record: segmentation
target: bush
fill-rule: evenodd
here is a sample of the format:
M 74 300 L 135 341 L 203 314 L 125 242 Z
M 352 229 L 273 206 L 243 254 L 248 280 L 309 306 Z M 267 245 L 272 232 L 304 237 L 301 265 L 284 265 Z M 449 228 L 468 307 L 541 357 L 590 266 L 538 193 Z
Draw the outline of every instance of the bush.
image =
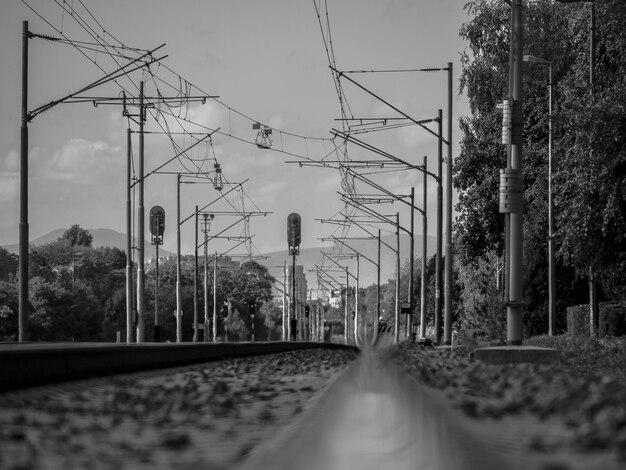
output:
M 599 328 L 598 333 L 600 337 L 611 336 L 619 336 L 626 335 L 626 303 L 620 302 L 602 302 L 599 307 Z M 590 336 L 589 321 L 589 308 L 588 304 L 579 305 L 567 308 L 567 333 L 571 336 Z
M 570 336 L 580 337 L 585 336 L 589 336 L 590 332 L 588 318 L 588 304 L 583 304 L 581 305 L 573 306 L 567 308 L 567 334 Z
M 617 302 L 617 303 L 600 304 L 599 327 L 599 333 L 600 337 L 611 336 L 621 336 L 626 335 L 626 303 Z

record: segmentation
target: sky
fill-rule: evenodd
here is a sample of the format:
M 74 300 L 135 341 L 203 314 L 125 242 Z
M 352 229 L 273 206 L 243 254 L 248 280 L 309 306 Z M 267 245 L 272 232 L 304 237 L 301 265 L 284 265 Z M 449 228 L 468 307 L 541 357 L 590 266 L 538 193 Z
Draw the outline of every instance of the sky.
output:
M 22 20 L 29 20 L 29 30 L 37 34 L 57 36 L 59 30 L 71 40 L 86 40 L 86 34 L 62 7 L 72 5 L 105 38 L 114 37 L 131 48 L 150 49 L 165 44 L 158 52 L 164 66 L 152 65 L 151 70 L 181 89 L 220 97 L 219 101 L 189 102 L 177 110 L 180 116 L 199 125 L 190 131 L 220 130 L 188 153 L 182 164 L 175 160 L 144 180 L 146 214 L 153 205 L 161 205 L 166 211 L 165 249 L 176 251 L 176 175 L 197 167 L 210 172 L 216 159 L 229 183 L 245 182 L 243 188 L 214 203 L 219 194 L 210 184 L 180 184 L 182 220 L 193 214 L 196 205 L 217 213 L 209 231 L 216 234 L 239 219 L 227 212 L 242 209 L 269 214 L 251 216 L 249 228 L 256 253 L 286 250 L 286 219 L 292 211 L 302 215 L 302 247 L 319 246 L 339 228 L 317 220 L 335 218 L 345 205 L 340 201 L 341 177 L 336 169 L 294 163 L 334 158 L 331 128 L 342 129 L 341 112 L 313 0 L 212 0 L 157 0 L 27 0 L 7 0 L 0 5 L 0 245 L 17 244 L 19 221 L 19 159 Z M 121 105 L 60 104 L 34 118 L 29 125 L 29 227 L 31 240 L 51 231 L 77 224 L 87 229 L 108 228 L 125 233 L 127 126 Z M 339 70 L 380 70 L 454 66 L 453 157 L 458 153 L 458 117 L 469 114 L 466 98 L 459 95 L 460 56 L 466 46 L 458 36 L 459 27 L 469 19 L 460 0 L 326 0 L 335 62 Z M 74 92 L 103 75 L 98 66 L 111 70 L 111 63 L 102 51 L 90 51 L 84 57 L 73 46 L 35 38 L 29 41 L 29 110 Z M 349 76 L 415 119 L 436 118 L 438 108 L 447 109 L 447 76 L 445 72 L 354 74 Z M 415 126 L 356 136 L 416 166 L 427 156 L 429 171 L 436 171 L 437 140 L 427 132 Z M 144 173 L 152 172 L 176 154 L 162 128 L 178 131 L 177 124 L 153 109 L 146 123 Z M 344 79 L 342 83 L 352 117 L 397 117 L 393 110 Z M 417 170 L 386 172 L 360 171 L 395 194 L 408 194 L 413 186 L 420 207 L 423 179 Z M 253 144 L 257 131 L 250 125 L 257 121 L 273 129 L 272 149 L 262 149 Z M 193 251 L 193 218 L 181 225 L 183 253 Z M 120 97 L 120 87 L 112 83 L 89 91 L 88 96 Z M 135 72 L 130 78 L 135 87 L 144 78 L 147 96 L 154 95 L 157 89 L 147 73 Z M 400 211 L 403 224 L 409 220 L 406 209 L 399 203 L 374 208 L 385 215 Z M 347 147 L 351 160 L 381 158 L 354 145 Z M 429 180 L 427 213 L 434 218 L 436 188 Z M 215 240 L 216 250 L 225 251 L 237 241 Z M 235 236 L 245 235 L 241 222 L 223 234 Z M 132 138 L 133 164 L 137 170 L 138 136 Z M 191 145 L 191 138 L 177 135 L 174 141 L 183 148 Z M 434 223 L 429 223 L 429 235 L 435 234 Z M 372 189 L 361 185 L 360 192 L 371 193 Z M 161 87 L 172 96 L 177 90 Z

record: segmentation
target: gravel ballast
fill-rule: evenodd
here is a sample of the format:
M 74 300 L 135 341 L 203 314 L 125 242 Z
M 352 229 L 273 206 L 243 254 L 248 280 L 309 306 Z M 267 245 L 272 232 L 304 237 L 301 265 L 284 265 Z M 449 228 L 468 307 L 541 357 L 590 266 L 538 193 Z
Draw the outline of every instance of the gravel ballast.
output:
M 187 367 L 66 383 L 0 394 L 0 469 L 62 469 L 85 468 L 95 469 L 216 468 L 232 468 L 242 461 L 258 443 L 263 442 L 307 407 L 356 357 L 356 351 L 317 349 L 291 352 L 201 364 Z
M 490 429 L 501 437 L 517 440 L 522 450 L 554 462 L 552 468 L 626 468 L 626 396 L 625 383 L 618 378 L 594 371 L 592 367 L 583 375 L 578 364 L 576 368 L 568 367 L 568 363 L 555 365 L 513 364 L 497 366 L 473 360 L 464 348 L 456 352 L 445 349 L 424 348 L 415 343 L 403 343 L 386 349 L 382 354 L 384 358 L 397 364 L 415 380 L 438 391 L 447 401 L 485 429 Z

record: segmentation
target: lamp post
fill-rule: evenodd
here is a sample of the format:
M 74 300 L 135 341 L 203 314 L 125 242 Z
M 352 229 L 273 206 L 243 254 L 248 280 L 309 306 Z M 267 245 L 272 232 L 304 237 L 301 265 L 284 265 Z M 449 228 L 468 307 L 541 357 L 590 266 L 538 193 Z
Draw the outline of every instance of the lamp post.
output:
M 552 62 L 547 60 L 530 55 L 523 55 L 523 61 L 526 62 L 548 65 L 549 69 L 549 76 L 548 89 L 549 93 L 548 124 L 548 128 L 549 132 L 548 137 L 548 249 L 549 275 L 548 279 L 549 295 L 549 313 L 548 317 L 549 323 L 549 336 L 554 335 L 554 330 L 556 315 L 555 263 L 554 252 L 554 222 L 553 205 L 552 172 L 552 153 L 553 139 L 552 116 L 552 89 L 553 85 L 552 78 Z

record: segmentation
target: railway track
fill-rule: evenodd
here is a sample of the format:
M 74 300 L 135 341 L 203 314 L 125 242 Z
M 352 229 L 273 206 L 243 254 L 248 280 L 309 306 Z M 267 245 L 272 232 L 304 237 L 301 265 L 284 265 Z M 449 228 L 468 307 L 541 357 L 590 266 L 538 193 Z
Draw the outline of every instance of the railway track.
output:
M 8 391 L 0 395 L 0 469 L 57 469 L 90 468 L 94 469 L 155 468 L 233 468 L 240 464 L 258 444 L 266 441 L 314 403 L 328 386 L 358 355 L 354 349 L 330 348 L 303 349 L 250 356 L 260 351 L 257 346 L 249 350 L 239 345 L 237 353 L 244 356 L 158 370 L 142 371 L 90 379 L 57 383 Z
M 0 396 L 0 469 L 125 469 L 129 468 L 260 469 L 460 469 L 515 469 L 558 470 L 590 468 L 617 469 L 622 467 L 607 455 L 533 453 L 528 451 L 539 432 L 544 442 L 563 438 L 564 427 L 560 423 L 540 422 L 521 415 L 497 420 L 469 419 L 440 392 L 427 387 L 399 362 L 371 351 L 330 345 L 307 344 L 283 344 L 221 345 L 221 349 L 201 347 L 205 352 L 186 355 L 194 364 L 151 370 L 141 370 L 103 377 L 60 382 L 61 375 L 47 374 L 54 383 L 4 391 Z M 69 365 L 73 356 L 79 364 L 85 361 L 74 353 L 61 353 L 51 361 L 64 365 L 74 379 L 80 367 Z M 171 345 L 170 361 L 180 364 L 185 345 Z M 108 374 L 116 362 L 94 354 L 89 361 L 109 364 L 100 371 Z M 431 372 L 421 365 L 418 374 Z M 117 359 L 128 359 L 121 352 Z M 159 358 L 164 352 L 153 350 Z

